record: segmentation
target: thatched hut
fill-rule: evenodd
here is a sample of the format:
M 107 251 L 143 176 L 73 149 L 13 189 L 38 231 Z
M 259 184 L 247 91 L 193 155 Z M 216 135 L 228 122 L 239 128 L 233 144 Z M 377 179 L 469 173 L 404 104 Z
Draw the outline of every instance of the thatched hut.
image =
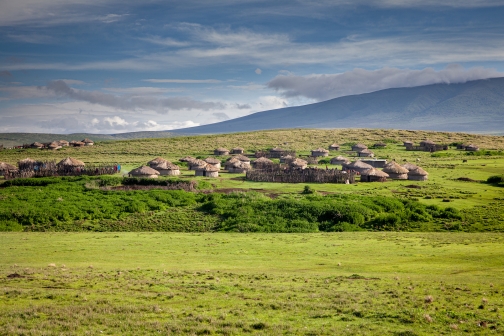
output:
M 224 165 L 224 167 L 227 171 L 235 162 L 242 162 L 235 157 L 231 157 L 229 158 L 228 158 Z
M 199 176 L 210 177 L 214 178 L 219 176 L 219 169 L 211 165 L 207 165 L 203 167 L 199 167 L 195 169 L 195 176 Z
M 160 172 L 150 167 L 146 166 L 141 166 L 129 172 L 129 175 L 134 177 L 147 178 L 158 178 L 158 175 L 160 175 Z
M 409 170 L 401 166 L 397 163 L 395 161 L 391 161 L 386 165 L 385 166 L 382 171 L 388 174 L 390 178 L 394 179 L 403 180 L 407 180 L 408 176 Z
M 372 158 L 374 159 L 362 159 L 361 161 L 370 165 L 375 168 L 384 168 L 387 163 L 387 160 L 385 159 L 376 159 Z
M 153 159 L 148 162 L 147 161 L 147 165 L 151 167 L 152 168 L 157 165 L 163 162 L 166 162 L 167 160 L 160 157 L 155 157 L 157 158 Z
M 76 168 L 80 167 L 81 168 L 85 166 L 85 163 L 82 161 L 75 159 L 71 157 L 67 157 L 59 162 L 57 165 L 59 166 L 57 167 L 72 168 Z
M 465 150 L 465 148 L 470 144 L 464 143 L 459 143 L 456 145 L 456 149 L 461 150 Z
M 47 145 L 47 149 L 51 150 L 55 150 L 60 149 L 63 147 L 61 146 L 60 146 L 58 142 L 54 141 L 56 142 L 51 142 L 51 143 Z
M 290 155 L 284 155 L 286 156 L 281 156 L 279 160 L 280 163 L 288 163 L 295 159 L 296 158 Z
M 364 149 L 362 150 L 357 152 L 358 157 L 374 157 L 374 153 L 368 149 Z
M 214 150 L 214 155 L 221 156 L 225 155 L 229 155 L 229 150 L 225 148 L 221 147 Z
M 85 145 L 85 143 L 80 141 L 75 141 L 72 145 L 75 147 L 84 147 Z
M 408 176 L 408 180 L 423 181 L 427 180 L 428 178 L 428 174 L 426 171 L 419 167 L 417 167 L 417 168 L 410 171 L 409 170 Z
M 340 145 L 335 143 L 333 143 L 333 144 L 329 146 L 329 150 L 332 151 L 338 151 L 340 149 Z
M 403 141 L 403 146 L 407 147 L 412 146 L 415 144 L 411 141 Z
M 383 142 L 380 142 L 376 143 L 372 146 L 375 148 L 384 148 L 388 145 L 387 144 Z
M 197 159 L 191 156 L 187 156 L 178 160 L 181 162 L 190 162 L 195 160 Z
M 6 171 L 16 171 L 19 169 L 15 166 L 4 162 L 0 162 L 0 175 L 4 175 Z
M 39 142 L 35 142 L 31 144 L 30 147 L 31 148 L 40 149 L 44 147 L 45 146 L 41 143 Z
M 87 138 L 84 139 L 80 142 L 82 142 L 86 145 L 84 146 L 90 146 L 94 145 L 94 141 L 91 140 Z
M 243 162 L 238 160 L 238 161 L 235 162 L 228 167 L 228 172 L 231 173 L 246 173 L 251 167 Z
M 327 157 L 329 155 L 329 151 L 323 148 L 318 148 L 311 151 L 311 156 L 314 157 Z
M 221 167 L 221 161 L 215 158 L 209 157 L 204 160 L 207 164 L 212 165 L 217 168 L 220 169 Z
M 246 165 L 250 166 L 251 159 L 249 157 L 239 154 L 241 155 L 237 155 L 233 157 L 237 159 Z
M 180 175 L 180 167 L 166 160 L 164 160 L 154 165 L 150 166 L 161 174 L 159 175 L 166 176 L 173 176 Z
M 189 166 L 189 170 L 192 170 L 201 169 L 207 166 L 208 164 L 204 161 L 199 159 L 195 159 L 195 160 L 188 162 Z
M 479 149 L 479 147 L 473 144 L 470 144 L 466 146 L 465 149 L 467 151 L 478 151 Z
M 370 165 L 365 163 L 360 160 L 357 160 L 357 161 L 342 165 L 344 170 L 351 171 L 355 171 L 359 173 L 361 173 L 366 170 L 371 169 L 374 167 Z
M 253 167 L 256 169 L 263 169 L 264 167 L 271 166 L 273 163 L 273 161 L 267 158 L 263 157 L 261 157 L 251 162 L 252 167 Z
M 57 142 L 60 146 L 65 147 L 69 146 L 69 142 L 65 140 L 58 140 Z
M 353 151 L 354 151 L 358 152 L 369 148 L 365 145 L 360 143 L 353 145 L 351 149 Z
M 360 181 L 363 182 L 385 182 L 389 176 L 388 174 L 380 170 L 373 168 L 365 170 L 361 174 Z
M 421 147 L 435 147 L 436 144 L 433 141 L 429 140 L 423 140 L 425 141 L 421 141 L 420 144 Z
M 405 168 L 409 171 L 413 170 L 418 168 L 418 166 L 408 162 L 407 162 L 401 166 Z
M 342 156 L 339 156 L 332 158 L 330 161 L 331 164 L 336 165 L 341 165 L 345 164 L 350 163 L 350 160 L 347 158 Z
M 42 162 L 34 160 L 30 158 L 28 158 L 18 161 L 18 164 L 19 170 L 30 170 L 34 169 L 35 166 L 38 166 L 42 164 Z
M 274 148 L 273 148 L 269 150 L 271 154 L 272 153 L 283 153 L 285 150 L 281 148 L 277 147 L 276 147 Z
M 291 168 L 300 169 L 304 169 L 306 168 L 308 163 L 304 160 L 299 158 L 296 158 L 296 159 L 289 163 L 289 164 Z
M 238 147 L 236 147 L 231 150 L 231 154 L 243 154 L 244 152 L 244 148 Z

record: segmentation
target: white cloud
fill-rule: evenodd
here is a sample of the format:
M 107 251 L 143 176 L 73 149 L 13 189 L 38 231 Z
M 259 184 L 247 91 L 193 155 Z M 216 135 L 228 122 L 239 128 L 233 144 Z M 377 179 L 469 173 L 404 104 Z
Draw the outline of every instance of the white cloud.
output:
M 342 96 L 358 94 L 376 91 L 389 88 L 406 87 L 411 87 L 439 83 L 462 83 L 473 80 L 500 77 L 504 77 L 504 72 L 499 72 L 494 69 L 490 69 L 479 67 L 466 69 L 458 65 L 451 65 L 442 70 L 438 71 L 431 68 L 420 70 L 401 69 L 388 67 L 376 70 L 355 69 L 344 73 L 336 74 L 316 74 L 304 76 L 286 75 L 279 75 L 267 83 L 268 87 L 279 91 L 286 97 L 306 97 L 320 101 Z
M 190 43 L 186 41 L 179 41 L 169 37 L 151 36 L 153 37 L 140 38 L 140 40 L 154 44 L 169 47 L 184 47 L 190 45 Z
M 213 79 L 145 79 L 141 81 L 143 81 L 153 83 L 168 83 L 189 84 L 214 84 L 223 82 L 221 80 Z

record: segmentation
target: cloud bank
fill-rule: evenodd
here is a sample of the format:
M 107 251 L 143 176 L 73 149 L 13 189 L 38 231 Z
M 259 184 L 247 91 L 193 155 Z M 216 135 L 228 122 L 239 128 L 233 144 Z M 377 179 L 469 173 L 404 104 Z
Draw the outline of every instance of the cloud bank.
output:
M 431 68 L 420 70 L 401 69 L 388 67 L 376 70 L 357 69 L 339 74 L 314 74 L 305 76 L 287 75 L 279 75 L 268 82 L 267 86 L 280 92 L 285 97 L 304 97 L 320 101 L 326 100 L 343 96 L 367 93 L 390 88 L 411 87 L 442 83 L 448 84 L 463 83 L 473 80 L 504 77 L 504 72 L 481 67 L 466 69 L 458 65 L 451 65 L 442 70 L 438 71 Z

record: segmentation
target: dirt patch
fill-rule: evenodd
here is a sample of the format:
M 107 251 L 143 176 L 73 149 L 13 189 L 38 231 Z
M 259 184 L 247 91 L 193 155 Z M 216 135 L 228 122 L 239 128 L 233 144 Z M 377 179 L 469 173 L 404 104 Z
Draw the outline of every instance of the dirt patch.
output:
M 455 180 L 461 181 L 472 182 L 479 182 L 477 181 L 467 177 L 460 177 Z
M 14 273 L 7 275 L 7 278 L 12 278 L 10 279 L 17 278 L 23 278 L 26 276 L 23 276 L 17 273 Z
M 407 185 L 404 187 L 409 188 L 421 189 L 422 187 L 418 185 Z

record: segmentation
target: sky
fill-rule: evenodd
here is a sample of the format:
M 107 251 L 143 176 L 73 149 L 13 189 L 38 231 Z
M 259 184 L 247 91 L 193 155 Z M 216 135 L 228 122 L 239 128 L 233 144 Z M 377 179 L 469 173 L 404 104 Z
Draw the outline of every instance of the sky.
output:
M 104 133 L 169 130 L 218 122 L 262 111 L 317 102 L 343 96 L 365 93 L 395 87 L 408 87 L 438 83 L 462 83 L 466 81 L 504 76 L 504 0 L 235 0 L 134 1 L 124 0 L 0 0 L 0 132 L 73 133 L 77 132 Z

